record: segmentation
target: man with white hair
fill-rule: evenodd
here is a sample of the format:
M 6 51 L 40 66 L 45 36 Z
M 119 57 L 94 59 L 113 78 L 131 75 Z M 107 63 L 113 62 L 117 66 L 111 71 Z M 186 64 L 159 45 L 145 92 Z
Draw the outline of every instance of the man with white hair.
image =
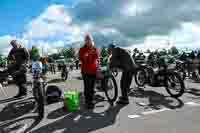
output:
M 8 58 L 8 60 L 11 60 L 11 64 L 9 64 L 7 69 L 0 73 L 1 74 L 3 74 L 12 75 L 13 79 L 18 87 L 19 87 L 19 93 L 14 97 L 17 98 L 23 96 L 27 94 L 26 79 L 26 71 L 27 73 L 26 66 L 27 61 L 28 63 L 29 58 L 29 54 L 26 48 L 23 48 L 16 40 L 12 40 L 10 43 L 12 46 L 13 47 L 9 53 Z

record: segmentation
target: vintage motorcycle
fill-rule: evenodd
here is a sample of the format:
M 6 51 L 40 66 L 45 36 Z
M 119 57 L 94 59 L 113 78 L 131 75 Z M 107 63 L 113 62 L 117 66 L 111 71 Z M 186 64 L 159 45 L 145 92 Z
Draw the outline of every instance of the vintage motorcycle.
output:
M 135 80 L 136 84 L 140 87 L 144 87 L 146 84 L 149 85 L 153 87 L 165 87 L 166 91 L 170 94 L 171 97 L 177 98 L 183 95 L 185 89 L 185 85 L 183 80 L 178 72 L 174 71 L 174 69 L 169 69 L 167 64 L 163 65 L 162 68 L 156 69 L 152 67 L 147 65 L 148 64 L 141 64 L 137 69 L 137 70 L 135 74 Z
M 186 66 L 185 62 L 180 60 L 176 60 L 176 64 L 175 69 L 181 76 L 181 77 L 184 81 L 186 77 Z

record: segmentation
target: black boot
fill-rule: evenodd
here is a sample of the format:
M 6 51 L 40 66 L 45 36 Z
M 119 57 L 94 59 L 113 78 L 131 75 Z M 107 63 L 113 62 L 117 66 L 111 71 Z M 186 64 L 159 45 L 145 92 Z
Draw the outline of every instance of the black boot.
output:
M 20 92 L 15 96 L 13 97 L 16 98 L 21 98 L 26 96 L 28 94 L 26 93 L 20 93 Z
M 92 103 L 88 104 L 86 104 L 86 108 L 89 109 L 94 109 L 94 104 Z
M 27 89 L 25 84 L 21 85 L 19 85 L 19 93 L 15 96 L 14 97 L 14 98 L 18 98 L 23 97 L 27 95 Z
M 128 97 L 124 97 L 123 96 L 119 97 L 119 100 L 117 102 L 117 104 L 129 104 L 129 100 Z
M 90 101 L 86 101 L 85 103 L 85 107 L 88 109 L 94 109 L 94 105 L 95 106 L 93 102 Z
M 23 90 L 25 91 L 19 91 L 19 93 L 15 96 L 13 97 L 16 98 L 21 98 L 26 96 L 27 95 L 27 91 Z

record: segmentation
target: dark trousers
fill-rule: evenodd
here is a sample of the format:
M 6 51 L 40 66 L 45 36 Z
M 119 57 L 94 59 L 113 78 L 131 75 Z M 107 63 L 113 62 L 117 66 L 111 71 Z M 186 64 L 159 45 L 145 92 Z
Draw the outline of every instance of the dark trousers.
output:
M 128 99 L 128 89 L 129 89 L 132 82 L 133 76 L 134 73 L 129 71 L 126 71 L 122 72 L 122 77 L 121 78 L 120 85 L 122 96 L 123 98 Z
M 93 100 L 94 92 L 95 83 L 96 79 L 96 75 L 84 74 L 82 74 L 84 83 L 84 92 L 85 100 L 86 104 L 91 104 Z
M 19 94 L 24 93 L 26 93 L 27 89 L 26 84 L 27 80 L 26 73 L 26 66 L 25 68 L 24 64 L 10 64 L 8 67 L 8 69 L 4 70 L 4 73 L 6 73 L 10 75 L 12 75 L 14 81 L 18 87 L 19 89 Z
M 200 64 L 197 65 L 199 65 L 197 69 L 198 69 L 198 74 L 200 74 Z
M 53 68 L 51 64 L 50 69 L 52 75 L 53 73 Z
M 76 64 L 76 68 L 78 71 L 79 67 L 79 64 L 77 62 Z
M 53 74 L 55 74 L 56 73 L 55 66 L 53 66 Z

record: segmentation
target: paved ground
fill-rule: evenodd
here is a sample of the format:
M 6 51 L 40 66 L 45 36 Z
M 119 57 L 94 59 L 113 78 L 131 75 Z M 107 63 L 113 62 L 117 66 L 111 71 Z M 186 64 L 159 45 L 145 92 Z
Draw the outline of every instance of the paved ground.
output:
M 186 87 L 186 93 L 179 99 L 174 99 L 170 97 L 164 88 L 145 87 L 144 91 L 140 91 L 135 87 L 133 79 L 132 86 L 133 90 L 130 94 L 130 104 L 126 106 L 122 106 L 116 105 L 112 107 L 105 101 L 98 101 L 94 110 L 86 110 L 82 108 L 79 112 L 71 113 L 63 111 L 63 102 L 45 106 L 45 118 L 39 122 L 37 119 L 37 114 L 34 110 L 34 103 L 31 97 L 31 88 L 29 88 L 29 95 L 26 99 L 13 100 L 12 98 L 17 92 L 17 88 L 13 86 L 4 87 L 5 95 L 1 89 L 0 94 L 0 133 L 3 132 L 3 128 L 6 133 L 18 133 L 23 132 L 24 129 L 30 129 L 30 133 L 58 133 L 62 132 L 67 133 L 134 133 L 132 132 L 142 133 L 199 133 L 200 127 L 199 128 L 200 120 L 199 114 L 200 108 L 200 83 L 194 83 L 188 79 L 185 81 Z M 80 71 L 73 71 L 70 75 L 70 79 L 65 82 L 59 82 L 59 73 L 56 75 L 49 75 L 52 84 L 56 84 L 63 90 L 75 89 L 81 91 L 83 88 L 82 80 L 77 79 L 80 75 Z M 116 78 L 119 84 L 120 75 Z M 31 79 L 30 75 L 28 79 Z

